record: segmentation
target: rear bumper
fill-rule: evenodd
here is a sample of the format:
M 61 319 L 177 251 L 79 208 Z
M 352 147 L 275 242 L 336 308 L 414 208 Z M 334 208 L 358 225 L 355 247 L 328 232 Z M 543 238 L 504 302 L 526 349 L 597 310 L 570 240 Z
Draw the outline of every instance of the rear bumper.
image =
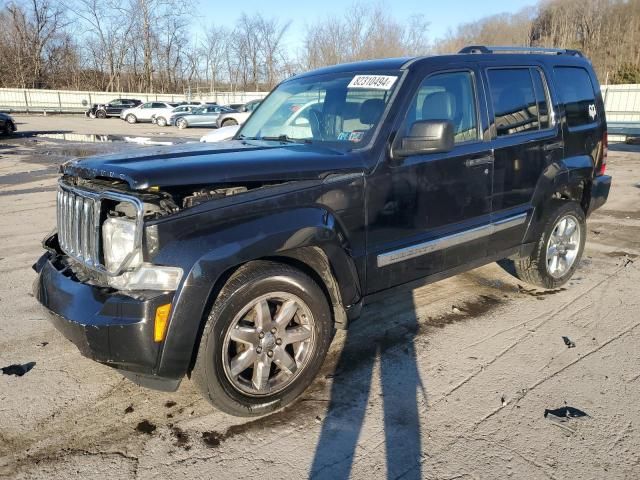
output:
M 34 294 L 57 329 L 78 348 L 82 355 L 120 370 L 122 374 L 136 383 L 152 388 L 171 391 L 177 388 L 181 379 L 157 377 L 155 369 L 162 345 L 153 341 L 153 324 L 157 306 L 172 302 L 173 294 L 160 292 L 142 292 L 134 298 L 115 291 L 80 282 L 62 265 L 58 256 L 48 252 L 41 257 L 35 266 L 38 276 L 34 284 Z
M 610 191 L 611 185 L 612 177 L 608 175 L 603 175 L 594 178 L 591 190 L 591 197 L 587 213 L 588 216 L 595 210 L 599 208 L 606 203 Z

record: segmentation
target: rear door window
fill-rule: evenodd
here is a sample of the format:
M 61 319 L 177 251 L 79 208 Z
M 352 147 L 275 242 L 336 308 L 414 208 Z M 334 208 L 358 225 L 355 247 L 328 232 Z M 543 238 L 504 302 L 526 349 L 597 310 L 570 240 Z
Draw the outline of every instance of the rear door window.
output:
M 569 126 L 573 127 L 593 123 L 596 119 L 597 115 L 594 89 L 589 74 L 584 68 L 576 67 L 554 67 L 554 73 L 556 82 L 561 100 L 565 107 L 567 121 Z
M 520 133 L 534 131 L 549 127 L 548 103 L 546 93 L 540 71 L 535 68 L 528 68 L 495 69 L 489 69 L 487 73 L 490 89 L 490 93 L 494 111 L 497 136 L 503 136 Z

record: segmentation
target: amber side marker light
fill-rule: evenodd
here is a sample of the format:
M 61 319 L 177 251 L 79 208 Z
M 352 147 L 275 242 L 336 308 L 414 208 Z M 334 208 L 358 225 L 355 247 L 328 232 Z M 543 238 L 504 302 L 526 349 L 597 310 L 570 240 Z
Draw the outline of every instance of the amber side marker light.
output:
M 162 342 L 165 338 L 166 333 L 167 329 L 169 316 L 171 308 L 171 304 L 166 304 L 159 306 L 156 310 L 154 326 L 154 341 L 158 343 Z

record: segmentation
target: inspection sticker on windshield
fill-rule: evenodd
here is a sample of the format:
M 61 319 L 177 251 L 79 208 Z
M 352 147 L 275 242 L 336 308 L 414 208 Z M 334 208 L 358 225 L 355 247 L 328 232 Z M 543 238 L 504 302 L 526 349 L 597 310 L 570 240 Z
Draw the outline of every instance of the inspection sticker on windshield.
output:
M 394 84 L 397 79 L 397 76 L 376 75 L 356 75 L 349 84 L 347 88 L 373 89 L 382 90 L 389 90 Z

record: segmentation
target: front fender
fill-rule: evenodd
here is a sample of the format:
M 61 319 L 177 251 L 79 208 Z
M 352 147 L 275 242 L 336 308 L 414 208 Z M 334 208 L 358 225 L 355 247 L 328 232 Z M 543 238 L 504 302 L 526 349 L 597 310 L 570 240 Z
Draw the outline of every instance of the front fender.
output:
M 175 299 L 166 339 L 158 363 L 158 375 L 176 378 L 182 376 L 188 371 L 203 324 L 203 320 L 214 299 L 220 281 L 226 280 L 226 273 L 251 260 L 280 256 L 301 259 L 299 254 L 301 250 L 312 248 L 321 250 L 328 260 L 339 287 L 341 299 L 347 306 L 359 300 L 360 283 L 350 255 L 346 236 L 335 216 L 325 208 L 315 207 L 282 210 L 268 214 L 263 213 L 218 227 L 212 231 L 199 231 L 195 229 L 180 236 L 165 246 L 153 261 L 161 264 L 182 265 L 187 274 Z

